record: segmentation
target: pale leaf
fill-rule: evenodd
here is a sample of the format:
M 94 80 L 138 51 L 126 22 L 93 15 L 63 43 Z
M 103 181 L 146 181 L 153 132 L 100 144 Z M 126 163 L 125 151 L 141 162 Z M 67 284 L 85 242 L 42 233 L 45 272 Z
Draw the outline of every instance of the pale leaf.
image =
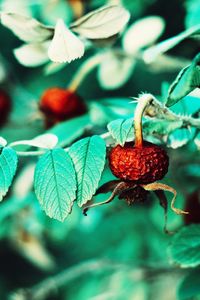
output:
M 108 54 L 99 66 L 98 71 L 98 78 L 101 86 L 105 89 L 114 89 L 119 88 L 125 84 L 127 82 L 131 75 L 133 71 L 135 65 L 135 61 L 134 60 L 130 58 L 125 56 L 115 55 L 111 53 L 108 53 Z
M 4 26 L 8 28 L 20 39 L 26 42 L 31 42 L 36 43 L 44 41 L 50 38 L 53 34 L 53 27 L 46 26 L 39 22 L 35 19 L 17 14 L 13 13 L 7 13 L 3 12 L 2 14 L 1 12 L 1 21 Z
M 143 18 L 133 23 L 126 32 L 123 39 L 123 46 L 126 52 L 132 54 L 136 53 L 136 52 L 142 48 L 151 44 L 157 40 L 163 32 L 165 27 L 164 19 L 158 16 L 149 16 L 144 18 Z
M 45 63 L 49 61 L 49 59 L 47 54 L 49 43 L 49 41 L 45 42 L 36 44 L 26 44 L 18 48 L 14 49 L 14 54 L 18 61 L 23 65 L 29 67 L 36 67 Z
M 29 163 L 29 164 L 24 166 L 24 167 L 18 175 L 13 185 L 12 190 L 16 197 L 19 198 L 23 199 L 31 192 L 33 185 L 34 172 L 35 168 L 35 163 Z M 24 184 L 25 183 L 27 184 Z
M 2 137 L 0 137 L 0 146 L 5 147 L 7 145 L 7 141 Z
M 174 47 L 186 39 L 192 37 L 199 37 L 200 33 L 200 25 L 198 25 L 184 31 L 177 35 L 161 42 L 154 46 L 154 45 L 143 52 L 143 58 L 146 63 L 150 63 L 154 61 L 158 56 L 166 52 Z
M 56 135 L 49 133 L 41 135 L 40 135 L 35 138 L 31 140 L 24 140 L 11 143 L 10 146 L 14 147 L 15 146 L 22 145 L 26 145 L 39 148 L 48 149 L 52 149 L 57 145 L 58 139 Z
M 114 5 L 106 6 L 96 10 L 86 15 L 75 22 L 70 27 L 72 30 L 89 39 L 102 39 L 107 38 L 113 36 L 122 31 L 129 20 L 130 16 L 129 12 L 121 6 Z

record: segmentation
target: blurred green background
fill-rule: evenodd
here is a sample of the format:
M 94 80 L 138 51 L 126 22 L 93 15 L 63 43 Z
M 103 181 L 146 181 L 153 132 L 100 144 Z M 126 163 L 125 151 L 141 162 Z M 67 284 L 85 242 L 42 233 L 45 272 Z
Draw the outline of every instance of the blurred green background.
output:
M 181 281 L 188 272 L 170 261 L 168 250 L 172 237 L 163 233 L 164 213 L 156 198 L 151 194 L 147 202 L 129 207 L 124 201 L 116 199 L 110 205 L 89 211 L 87 217 L 83 216 L 81 210 L 74 206 L 73 213 L 62 223 L 47 217 L 41 209 L 32 189 L 33 171 L 37 158 L 21 157 L 19 164 L 19 168 L 12 187 L 7 196 L 0 205 L 0 299 L 27 300 L 35 299 L 60 300 L 108 300 L 112 299 L 149 300 L 200 299 L 197 292 L 195 296 L 182 298 L 177 292 Z M 111 89 L 102 87 L 97 75 L 97 69 L 92 70 L 84 79 L 77 91 L 87 105 L 88 113 L 79 119 L 64 122 L 59 129 L 50 129 L 59 132 L 61 142 L 66 146 L 83 136 L 105 133 L 108 122 L 121 117 L 127 118 L 132 116 L 134 106 L 130 104 L 130 97 L 135 97 L 141 92 L 149 92 L 157 96 L 163 102 L 168 88 L 182 67 L 190 63 L 199 50 L 199 41 L 192 39 L 186 39 L 167 53 L 175 59 L 170 66 L 158 61 L 149 65 L 140 59 L 136 60 L 135 68 L 128 80 L 121 86 Z M 47 131 L 38 108 L 38 103 L 43 92 L 48 88 L 57 86 L 63 88 L 67 87 L 85 60 L 101 51 L 108 51 L 107 48 L 90 47 L 83 58 L 66 65 L 60 70 L 48 75 L 47 65 L 31 68 L 22 66 L 13 55 L 13 49 L 23 44 L 11 31 L 0 25 L 1 44 L 0 49 L 0 62 L 2 73 L 0 87 L 9 94 L 12 101 L 12 109 L 7 122 L 0 130 L 0 135 L 10 141 L 32 138 Z M 107 4 L 123 4 L 131 13 L 130 24 L 147 16 L 155 15 L 164 18 L 165 28 L 157 43 L 173 36 L 191 27 L 200 23 L 200 0 L 129 0 L 113 1 L 93 0 L 89 1 L 69 0 L 0 0 L 1 9 L 31 16 L 46 24 L 55 25 L 57 18 L 63 18 L 67 24 L 84 14 Z M 178 193 L 177 207 L 186 207 L 188 199 L 198 204 L 200 176 L 199 153 L 191 138 L 191 133 L 178 132 L 174 139 L 181 143 L 185 138 L 187 142 L 175 149 L 169 145 L 168 151 L 171 162 L 169 172 L 164 182 L 176 188 Z M 171 108 L 177 113 L 192 114 L 198 116 L 200 108 L 198 100 L 193 96 L 189 96 Z M 169 211 L 168 225 L 170 230 L 176 231 L 184 225 L 184 218 Z M 107 166 L 102 176 L 101 183 L 107 182 L 113 178 Z M 113 44 L 113 48 L 121 48 L 121 37 Z M 103 195 L 97 198 L 102 201 L 108 195 Z M 172 195 L 166 195 L 170 201 Z M 200 221 L 199 213 L 196 222 Z M 37 295 L 39 290 L 43 294 Z

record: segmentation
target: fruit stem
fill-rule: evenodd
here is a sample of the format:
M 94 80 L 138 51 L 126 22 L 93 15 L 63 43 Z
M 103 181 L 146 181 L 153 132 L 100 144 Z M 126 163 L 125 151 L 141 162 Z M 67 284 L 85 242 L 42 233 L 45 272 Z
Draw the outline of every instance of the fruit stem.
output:
M 82 82 L 85 78 L 96 66 L 100 64 L 100 63 L 103 59 L 103 54 L 102 53 L 95 55 L 88 59 L 83 63 L 79 69 L 75 74 L 70 83 L 68 87 L 69 90 L 73 92 L 77 92 L 76 91 Z
M 151 94 L 141 94 L 143 95 L 139 96 L 137 105 L 135 110 L 134 119 L 134 126 L 135 140 L 135 144 L 134 146 L 139 148 L 142 147 L 143 142 L 142 125 L 142 117 L 146 107 L 154 100 L 154 96 Z

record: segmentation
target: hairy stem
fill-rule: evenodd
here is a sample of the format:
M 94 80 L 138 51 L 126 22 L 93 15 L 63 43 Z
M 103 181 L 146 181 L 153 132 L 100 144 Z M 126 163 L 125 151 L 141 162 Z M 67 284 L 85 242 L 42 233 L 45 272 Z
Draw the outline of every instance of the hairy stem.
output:
M 142 117 L 144 112 L 146 108 L 154 99 L 153 95 L 149 94 L 143 94 L 138 98 L 138 102 L 137 106 L 135 110 L 134 119 L 134 123 L 135 141 L 135 147 L 139 147 L 138 148 L 142 147 L 143 142 L 142 125 Z

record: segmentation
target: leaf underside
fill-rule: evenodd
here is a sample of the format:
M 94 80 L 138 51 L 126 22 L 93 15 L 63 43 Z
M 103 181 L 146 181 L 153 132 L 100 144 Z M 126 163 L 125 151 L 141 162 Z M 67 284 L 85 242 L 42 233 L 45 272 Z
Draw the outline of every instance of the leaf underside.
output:
M 134 138 L 133 129 L 133 118 L 128 118 L 130 119 L 120 119 L 110 122 L 107 127 L 113 138 L 122 146 L 124 145 L 131 133 Z
M 76 172 L 78 189 L 77 190 L 77 202 L 80 207 L 84 205 L 87 201 L 91 200 L 92 197 L 95 193 L 104 168 L 106 151 L 106 146 L 104 140 L 97 136 L 93 136 L 91 137 L 85 138 L 77 142 L 72 145 L 69 151 L 69 155 L 70 155 L 73 161 Z
M 55 149 L 47 152 L 40 158 L 36 166 L 34 181 L 35 192 L 38 199 L 42 207 L 48 216 L 57 220 L 62 221 L 70 214 L 74 201 L 76 197 L 76 184 L 75 171 L 70 156 L 62 149 Z
M 18 161 L 16 152 L 11 148 L 7 147 L 6 147 L 2 149 L 0 156 L 0 201 L 1 201 L 8 191 L 9 188 L 12 182 L 14 176 L 16 172 L 17 166 L 17 161 Z
M 167 106 L 169 107 L 175 104 L 192 91 L 196 88 L 200 87 L 200 65 L 199 67 L 200 59 L 200 54 L 198 54 L 194 59 L 191 65 L 181 70 L 174 82 L 172 84 L 169 90 L 166 105 Z

